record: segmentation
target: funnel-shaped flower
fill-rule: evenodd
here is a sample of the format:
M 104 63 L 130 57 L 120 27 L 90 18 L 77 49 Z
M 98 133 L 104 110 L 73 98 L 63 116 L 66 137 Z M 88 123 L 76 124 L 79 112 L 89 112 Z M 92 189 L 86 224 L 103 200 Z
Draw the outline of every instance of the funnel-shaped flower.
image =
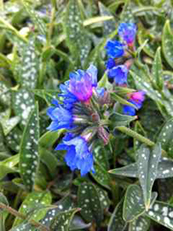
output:
M 71 110 L 68 110 L 66 109 L 55 100 L 52 101 L 52 103 L 56 106 L 54 107 L 49 107 L 47 111 L 47 115 L 51 118 L 52 121 L 50 125 L 47 129 L 53 131 L 63 128 L 70 129 L 74 127 L 73 122 L 73 118 Z
M 107 52 L 107 55 L 112 58 L 118 58 L 123 56 L 124 55 L 124 51 L 123 44 L 116 40 L 109 40 L 106 45 L 105 48 Z
M 140 92 L 136 92 L 129 94 L 129 99 L 128 101 L 135 105 L 137 109 L 140 109 L 142 106 L 143 102 L 145 98 L 145 92 L 143 91 L 138 91 Z M 133 116 L 137 113 L 136 112 L 135 108 L 132 107 L 128 105 L 124 105 L 123 108 L 123 112 L 124 114 Z
M 87 174 L 87 173 L 91 171 L 94 172 L 93 162 L 93 156 L 90 150 L 89 149 L 87 141 L 81 136 L 73 137 L 73 135 L 71 134 L 67 134 L 65 138 L 63 139 L 63 143 L 58 145 L 56 149 L 57 150 L 67 150 L 67 152 L 65 156 L 65 161 L 72 171 L 76 169 L 79 169 L 81 172 L 81 176 L 83 176 Z
M 114 78 L 115 83 L 119 85 L 122 85 L 127 83 L 127 79 L 128 71 L 127 67 L 124 65 L 119 65 L 114 67 L 108 71 L 108 77 L 110 78 Z
M 133 23 L 122 23 L 119 25 L 118 32 L 119 36 L 129 45 L 132 45 L 135 39 L 136 33 L 136 25 Z

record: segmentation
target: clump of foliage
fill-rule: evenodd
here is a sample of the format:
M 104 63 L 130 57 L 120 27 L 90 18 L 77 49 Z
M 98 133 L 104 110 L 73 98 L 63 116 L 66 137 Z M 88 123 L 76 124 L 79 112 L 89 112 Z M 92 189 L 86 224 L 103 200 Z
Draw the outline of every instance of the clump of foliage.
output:
M 71 230 L 144 231 L 173 230 L 173 197 L 172 193 L 173 179 L 173 57 L 173 19 L 172 15 L 173 5 L 171 0 L 160 1 L 148 0 L 116 0 L 68 0 L 48 1 L 38 0 L 32 1 L 16 0 L 0 1 L 0 165 L 0 230 L 22 231 L 51 230 L 66 231 Z M 75 111 L 72 124 L 69 115 L 69 92 L 64 96 L 64 88 L 68 82 L 70 73 L 79 69 L 86 70 L 76 72 L 81 79 L 84 72 L 94 77 L 98 69 L 96 82 L 88 82 L 84 76 L 83 85 L 78 86 L 75 80 L 70 86 L 71 91 L 77 98 L 75 102 Z M 123 44 L 111 42 L 120 39 L 124 36 L 117 30 L 122 23 L 131 23 L 136 37 L 133 45 L 127 41 L 126 51 L 122 50 Z M 92 157 L 84 168 L 84 162 L 73 161 L 66 151 L 77 146 L 81 141 L 89 155 L 92 149 Z M 82 136 L 76 141 L 66 140 L 65 135 L 69 129 L 73 129 L 72 134 Z M 116 44 L 119 53 L 115 55 L 112 51 Z M 86 81 L 89 88 L 78 91 L 80 86 L 85 87 Z M 54 116 L 54 109 L 58 114 L 58 121 Z M 50 127 L 50 117 L 54 123 Z M 123 83 L 119 77 L 124 77 Z M 61 121 L 66 122 L 62 127 Z M 136 102 L 136 97 L 141 100 Z

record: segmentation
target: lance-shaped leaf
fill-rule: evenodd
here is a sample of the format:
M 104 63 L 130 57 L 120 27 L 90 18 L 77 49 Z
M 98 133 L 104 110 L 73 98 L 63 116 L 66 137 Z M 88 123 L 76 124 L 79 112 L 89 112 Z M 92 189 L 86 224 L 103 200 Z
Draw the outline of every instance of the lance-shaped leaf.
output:
M 46 191 L 48 192 L 33 192 L 27 195 L 27 196 L 21 205 L 19 209 L 19 212 L 25 215 L 27 215 L 29 219 L 33 219 L 36 221 L 38 221 L 44 217 L 46 213 L 47 209 L 48 208 L 43 209 L 43 206 L 52 204 L 51 203 L 51 196 L 50 192 Z M 21 224 L 22 220 L 20 218 L 16 218 L 14 222 L 13 227 L 18 225 Z M 37 209 L 39 208 L 39 205 L 41 209 Z
M 5 136 L 8 135 L 11 130 L 19 123 L 20 119 L 20 117 L 18 116 L 14 116 L 16 117 L 11 117 L 11 118 L 7 120 L 5 119 L 1 119 L 1 125 Z
M 140 231 L 138 230 L 144 231 L 148 231 L 148 230 L 150 226 L 150 219 L 148 217 L 144 216 L 141 216 L 139 217 L 133 221 L 129 224 L 129 230 L 127 231 Z
M 172 118 L 166 122 L 161 131 L 157 139 L 157 141 L 161 143 L 163 149 L 172 157 L 173 157 L 173 118 Z
M 162 64 L 160 51 L 160 47 L 159 47 L 156 52 L 154 59 L 154 61 L 152 67 L 152 73 L 153 79 L 156 85 L 160 90 L 163 89 L 164 81 L 162 74 Z
M 146 210 L 149 208 L 151 199 L 151 193 L 154 182 L 157 177 L 157 174 L 158 164 L 161 157 L 161 147 L 160 142 L 158 145 L 157 143 L 151 152 L 151 149 L 143 145 L 141 147 L 138 152 L 138 162 L 137 160 L 138 168 L 138 174 L 140 183 L 142 188 Z
M 161 158 L 159 162 L 157 172 L 157 176 L 156 178 L 160 179 L 173 177 L 173 160 L 168 158 L 164 158 L 166 157 L 162 158 Z M 137 161 L 136 163 L 130 164 L 124 167 L 114 169 L 109 171 L 109 173 L 119 176 L 123 176 L 127 177 L 138 178 L 138 170 Z
M 27 3 L 25 2 L 27 1 L 22 1 L 22 3 L 24 6 L 27 12 L 31 18 L 32 21 L 37 28 L 40 34 L 42 35 L 46 35 L 46 25 L 42 19 L 40 17 L 36 11 Z
M 32 93 L 29 91 L 25 89 L 21 89 L 16 92 L 14 92 L 13 99 L 13 104 L 14 110 L 16 115 L 21 116 L 22 120 L 21 124 L 24 125 L 26 125 L 28 117 L 32 109 L 34 109 L 35 105 L 35 101 Z
M 119 176 L 124 176 L 128 177 L 137 178 L 138 176 L 138 168 L 137 163 L 133 163 L 133 164 L 128 165 L 124 167 L 114 169 L 109 171 L 109 173 Z
M 54 231 L 69 231 L 70 225 L 72 221 L 74 214 L 80 210 L 81 209 L 73 209 L 68 211 L 62 212 L 60 212 L 57 216 L 52 222 L 50 226 L 51 230 Z
M 173 68 L 173 34 L 171 30 L 170 24 L 171 23 L 167 20 L 165 24 L 163 29 L 162 40 L 162 49 L 166 60 L 169 65 Z
M 78 207 L 81 208 L 81 213 L 84 218 L 87 222 L 90 222 L 94 220 L 98 223 L 96 224 L 100 224 L 101 221 L 103 216 L 103 209 L 100 200 L 100 196 L 96 188 L 93 184 L 89 183 L 84 183 L 79 187 L 78 196 Z
M 122 215 L 123 213 L 123 199 L 116 207 L 112 215 L 108 225 L 108 231 L 125 231 L 127 226 L 127 222 L 124 220 Z
M 95 173 L 90 172 L 92 173 L 91 174 L 96 181 L 101 185 L 108 189 L 110 189 L 110 183 L 111 179 L 109 174 L 108 174 L 107 170 L 104 169 L 101 165 L 97 164 L 96 166 L 95 164 Z
M 146 214 L 147 216 L 158 223 L 159 223 L 171 230 L 173 230 L 173 207 L 172 205 L 157 201 L 156 201 L 149 210 Z
M 79 2 L 75 0 L 70 0 L 65 14 L 64 27 L 65 33 L 67 37 L 66 39 L 67 43 L 68 46 L 73 56 L 75 61 L 78 62 L 80 59 L 82 64 L 83 64 L 88 55 L 90 49 L 91 43 L 87 33 L 86 33 L 85 29 L 83 25 L 83 20 L 80 7 Z
M 122 114 L 115 112 L 109 117 L 109 118 L 112 124 L 111 124 L 113 127 L 114 128 L 117 126 L 126 126 L 130 124 L 130 122 L 134 121 L 134 119 L 135 121 L 137 117 L 135 116 L 122 115 Z
M 28 43 L 23 49 L 21 63 L 21 70 L 20 77 L 21 85 L 23 88 L 27 88 L 32 89 L 36 88 L 37 81 L 38 77 L 38 72 L 39 68 L 38 57 L 36 53 L 35 41 L 34 39 L 30 39 Z
M 25 185 L 28 190 L 32 190 L 35 181 L 35 177 L 37 170 L 39 162 L 38 148 L 39 130 L 39 119 L 38 108 L 38 104 L 36 104 L 35 108 L 31 113 L 27 124 L 24 130 L 20 148 L 20 173 L 22 177 L 24 185 Z
M 137 185 L 130 185 L 127 190 L 126 193 L 123 206 L 123 217 L 126 222 L 130 222 L 132 221 L 141 215 L 145 212 L 145 207 L 142 192 L 141 188 Z

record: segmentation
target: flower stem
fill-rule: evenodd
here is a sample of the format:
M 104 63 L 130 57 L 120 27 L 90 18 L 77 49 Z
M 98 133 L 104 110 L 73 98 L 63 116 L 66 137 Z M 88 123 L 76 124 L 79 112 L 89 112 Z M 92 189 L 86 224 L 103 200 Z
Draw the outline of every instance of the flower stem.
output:
M 11 207 L 6 205 L 2 203 L 0 203 L 0 208 L 5 210 L 16 217 L 18 217 L 24 220 L 27 219 L 27 215 L 26 217 L 25 215 L 20 213 Z M 50 230 L 49 228 L 34 220 L 28 220 L 29 223 L 38 228 L 42 231 L 50 231 Z
M 152 147 L 156 144 L 155 143 L 147 138 L 143 136 L 132 130 L 131 129 L 124 126 L 119 126 L 117 127 L 116 128 L 116 129 L 134 138 L 143 143 L 144 143 L 149 146 Z M 162 149 L 162 153 L 165 157 L 166 155 L 166 151 Z

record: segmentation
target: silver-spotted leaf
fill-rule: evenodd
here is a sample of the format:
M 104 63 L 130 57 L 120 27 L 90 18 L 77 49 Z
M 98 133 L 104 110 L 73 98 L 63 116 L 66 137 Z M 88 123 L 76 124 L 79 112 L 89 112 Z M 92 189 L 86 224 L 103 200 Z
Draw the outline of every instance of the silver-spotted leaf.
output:
M 159 223 L 171 230 L 173 230 L 173 207 L 172 205 L 157 201 L 156 201 L 149 210 L 146 214 L 147 216 L 158 223 Z
M 163 89 L 164 81 L 162 74 L 163 74 L 162 71 L 162 63 L 161 56 L 160 47 L 159 47 L 156 52 L 154 59 L 154 61 L 152 67 L 152 72 L 153 80 L 155 83 L 158 89 L 162 90 Z
M 78 209 L 72 209 L 72 210 L 61 212 L 57 215 L 57 216 L 52 222 L 50 227 L 52 231 L 69 231 L 70 225 L 72 221 L 74 214 L 80 210 Z
M 90 222 L 94 220 L 98 223 L 96 224 L 100 224 L 101 221 L 103 216 L 103 209 L 100 200 L 100 196 L 96 188 L 93 184 L 89 183 L 84 183 L 79 187 L 78 196 L 78 207 L 81 208 L 81 213 L 84 218 L 87 222 Z
M 27 190 L 32 190 L 34 185 L 35 179 L 36 174 L 39 162 L 38 148 L 39 132 L 39 119 L 38 108 L 38 104 L 36 104 L 35 108 L 31 113 L 26 126 L 24 130 L 23 136 L 21 141 L 20 150 L 20 173 L 23 180 L 24 185 L 26 186 Z
M 150 219 L 148 217 L 144 216 L 141 216 L 139 217 L 133 221 L 129 224 L 129 231 L 148 231 L 150 226 Z
M 108 226 L 108 231 L 125 231 L 127 226 L 127 222 L 123 219 L 123 201 L 121 201 L 116 207 L 110 219 Z
M 158 144 L 156 144 L 152 150 L 149 148 L 143 145 L 141 147 L 138 151 L 138 159 L 137 163 L 138 167 L 138 174 L 140 183 L 142 188 L 145 206 L 147 210 L 148 209 L 150 205 L 151 199 L 151 195 L 152 189 L 154 182 L 157 177 L 157 174 L 158 164 L 161 157 L 161 147 L 160 143 Z
M 28 117 L 31 111 L 31 110 L 35 108 L 35 100 L 33 94 L 29 91 L 25 89 L 21 89 L 16 92 L 13 93 L 13 104 L 14 110 L 16 115 L 21 117 L 22 121 L 21 122 L 22 125 L 26 125 Z
M 167 21 L 166 22 L 163 29 L 162 40 L 162 47 L 163 53 L 168 64 L 173 68 L 173 34 L 171 30 L 170 23 L 171 22 Z
M 171 119 L 167 121 L 160 132 L 158 137 L 157 140 L 157 141 L 161 143 L 163 149 L 172 157 L 173 157 L 173 120 L 171 117 Z
M 38 221 L 40 220 L 45 216 L 47 209 L 46 207 L 44 210 L 43 206 L 50 205 L 51 203 L 52 198 L 50 192 L 46 191 L 47 192 L 33 192 L 27 195 L 27 196 L 22 203 L 19 209 L 19 212 L 27 216 L 28 216 L 29 219 L 35 219 L 33 220 Z M 16 218 L 14 222 L 13 227 L 18 225 L 22 223 L 22 221 L 20 218 Z M 40 209 L 37 208 L 41 207 L 40 208 Z
M 132 221 L 141 215 L 145 212 L 145 207 L 142 192 L 141 188 L 137 185 L 130 185 L 127 190 L 126 193 L 123 206 L 123 217 L 126 222 L 130 222 Z

